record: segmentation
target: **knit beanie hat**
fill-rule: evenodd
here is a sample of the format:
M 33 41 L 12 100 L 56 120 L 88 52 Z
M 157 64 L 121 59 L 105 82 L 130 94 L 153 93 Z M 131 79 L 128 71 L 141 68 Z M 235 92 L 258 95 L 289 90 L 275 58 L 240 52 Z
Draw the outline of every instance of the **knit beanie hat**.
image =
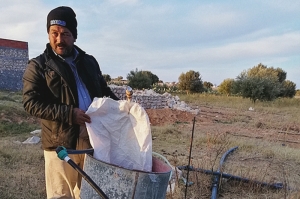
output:
M 76 15 L 72 8 L 64 6 L 60 6 L 50 11 L 47 17 L 47 31 L 49 34 L 49 29 L 51 25 L 58 25 L 63 26 L 69 29 L 75 39 L 77 39 L 77 24 Z

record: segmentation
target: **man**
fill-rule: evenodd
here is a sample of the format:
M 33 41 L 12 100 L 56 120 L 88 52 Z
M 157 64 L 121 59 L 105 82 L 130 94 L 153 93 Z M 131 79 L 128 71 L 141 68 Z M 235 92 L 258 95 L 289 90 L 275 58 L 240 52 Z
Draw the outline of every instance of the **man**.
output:
M 58 158 L 55 149 L 59 146 L 63 146 L 69 149 L 86 149 L 91 147 L 85 125 L 85 123 L 91 123 L 90 117 L 85 114 L 94 97 L 110 97 L 115 100 L 119 100 L 107 85 L 103 77 L 98 64 L 94 57 L 87 54 L 73 43 L 77 40 L 77 24 L 76 15 L 71 7 L 57 7 L 48 13 L 47 20 L 47 29 L 49 41 L 43 54 L 29 61 L 23 76 L 23 104 L 26 111 L 35 116 L 41 119 L 42 133 L 42 148 L 44 149 L 45 167 L 45 175 L 47 198 L 79 198 L 79 193 L 81 182 L 81 176 L 67 163 Z M 72 155 L 71 153 L 70 158 L 82 168 L 83 166 L 84 155 Z

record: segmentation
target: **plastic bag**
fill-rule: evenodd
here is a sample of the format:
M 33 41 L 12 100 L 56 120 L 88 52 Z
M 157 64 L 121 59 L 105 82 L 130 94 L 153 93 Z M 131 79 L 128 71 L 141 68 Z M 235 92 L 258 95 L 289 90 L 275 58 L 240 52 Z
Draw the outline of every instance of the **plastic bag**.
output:
M 149 172 L 152 170 L 152 141 L 150 124 L 148 116 L 143 107 L 136 103 L 123 100 L 116 101 L 109 98 L 95 98 L 86 113 L 91 117 L 91 123 L 86 123 L 86 125 L 91 144 L 94 149 L 94 157 L 99 160 L 120 166 L 129 169 L 143 170 Z

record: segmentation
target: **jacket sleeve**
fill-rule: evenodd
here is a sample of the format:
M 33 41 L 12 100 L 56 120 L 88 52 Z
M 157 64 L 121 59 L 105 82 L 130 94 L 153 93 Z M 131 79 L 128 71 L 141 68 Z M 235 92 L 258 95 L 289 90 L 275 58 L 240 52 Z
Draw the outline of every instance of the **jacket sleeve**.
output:
M 34 59 L 29 61 L 22 78 L 23 84 L 23 105 L 25 110 L 32 115 L 42 119 L 62 122 L 72 124 L 72 116 L 73 106 L 69 105 L 61 104 L 57 99 L 52 93 L 47 84 L 47 72 L 45 72 L 42 66 Z

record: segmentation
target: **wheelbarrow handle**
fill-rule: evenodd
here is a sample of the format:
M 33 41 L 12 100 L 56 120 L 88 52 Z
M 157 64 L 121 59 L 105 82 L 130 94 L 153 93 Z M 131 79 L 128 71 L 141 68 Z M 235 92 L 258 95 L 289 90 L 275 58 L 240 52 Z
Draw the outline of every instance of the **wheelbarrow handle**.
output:
M 77 150 L 67 149 L 67 153 L 70 154 L 93 154 L 94 153 L 94 149 L 92 147 L 91 149 Z
M 73 160 L 69 158 L 66 148 L 62 146 L 58 146 L 56 150 L 57 154 L 60 159 L 65 161 L 71 165 L 76 171 L 82 175 L 82 176 L 94 189 L 103 199 L 109 199 L 108 197 L 94 181 L 78 166 Z M 74 154 L 76 154 L 75 152 Z

